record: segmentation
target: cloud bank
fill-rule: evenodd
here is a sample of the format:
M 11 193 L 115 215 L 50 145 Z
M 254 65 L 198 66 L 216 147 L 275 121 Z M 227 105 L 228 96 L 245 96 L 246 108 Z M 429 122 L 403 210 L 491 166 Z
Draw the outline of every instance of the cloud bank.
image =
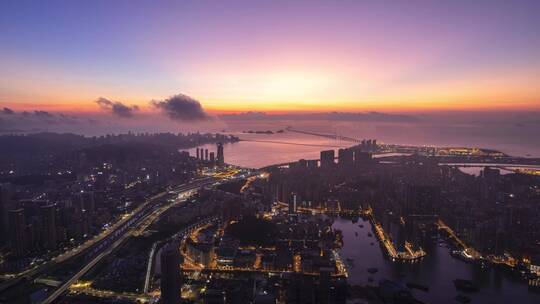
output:
M 0 133 L 11 133 L 28 132 L 45 131 L 62 127 L 70 129 L 77 125 L 78 126 L 86 123 L 86 121 L 76 116 L 67 115 L 62 113 L 51 113 L 46 111 L 40 110 L 16 112 L 5 106 L 0 112 Z
M 177 94 L 166 99 L 162 101 L 151 101 L 151 105 L 159 110 L 168 117 L 173 120 L 178 121 L 197 121 L 206 120 L 210 118 L 210 117 L 205 111 L 202 107 L 199 101 L 188 96 L 183 94 Z

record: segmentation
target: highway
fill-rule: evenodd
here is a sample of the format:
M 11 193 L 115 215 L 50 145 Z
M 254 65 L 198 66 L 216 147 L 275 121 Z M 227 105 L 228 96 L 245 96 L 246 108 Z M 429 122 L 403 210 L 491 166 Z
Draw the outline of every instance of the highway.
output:
M 57 299 L 61 295 L 72 285 L 100 261 L 116 249 L 127 239 L 137 232 L 138 232 L 141 225 L 147 227 L 149 218 L 157 218 L 156 212 L 150 212 L 150 213 L 137 217 L 135 222 L 130 225 L 131 229 L 120 229 L 121 235 L 117 236 L 117 238 L 110 246 L 100 246 L 101 253 L 96 256 L 86 265 L 74 275 L 66 281 L 56 290 L 47 297 L 42 303 L 46 304 L 51 303 Z M 181 186 L 172 191 L 178 192 L 179 196 L 180 195 L 198 188 L 215 182 L 215 178 L 204 178 L 206 179 L 197 180 L 188 184 Z M 147 209 L 148 204 L 157 197 L 153 197 L 142 206 L 141 207 L 138 212 L 140 212 Z M 175 205 L 174 203 L 172 204 L 167 204 L 168 208 L 161 207 L 157 213 L 161 214 L 163 212 L 167 209 Z M 160 198 L 170 191 L 164 193 L 160 193 Z M 130 218 L 139 213 L 133 212 Z M 118 231 L 114 234 L 109 234 L 114 236 L 118 233 Z
M 23 278 L 33 278 L 43 273 L 53 267 L 74 257 L 89 251 L 95 247 L 99 247 L 100 243 L 106 242 L 111 236 L 116 237 L 116 234 L 132 225 L 135 220 L 146 210 L 154 204 L 151 204 L 171 191 L 167 190 L 153 196 L 130 213 L 125 215 L 118 221 L 110 227 L 77 247 L 63 253 L 40 265 L 28 269 L 17 274 L 10 275 L 10 279 L 0 285 L 0 292 L 18 283 Z M 203 179 L 197 180 L 189 184 L 197 185 L 202 182 L 213 179 L 208 177 Z M 183 191 L 181 190 L 188 185 L 181 185 L 174 190 L 177 191 Z
M 154 256 L 157 246 L 158 242 L 154 242 L 150 252 L 147 264 L 147 269 L 145 277 L 145 281 L 144 290 L 143 289 L 144 294 L 148 294 L 149 289 L 150 281 L 153 265 Z
M 106 298 L 111 299 L 111 298 L 124 300 L 137 301 L 137 303 L 152 303 L 152 296 L 148 295 L 131 293 L 127 292 L 116 292 L 105 290 L 98 290 L 93 288 L 89 286 L 73 286 L 69 289 L 75 293 L 84 294 L 100 298 Z
M 70 280 L 71 285 L 67 288 L 76 293 L 80 293 L 102 298 L 111 298 L 135 300 L 141 302 L 151 302 L 153 296 L 148 292 L 148 287 L 151 276 L 151 269 L 149 266 L 145 280 L 145 288 L 143 293 L 121 292 L 116 292 L 108 290 L 101 290 L 92 288 L 90 282 L 82 282 L 76 283 L 78 280 Z M 212 216 L 199 221 L 183 229 L 168 239 L 179 239 L 183 238 L 194 230 L 200 227 L 219 220 L 217 216 Z M 158 241 L 153 246 L 148 262 L 150 265 L 153 261 L 153 257 L 157 248 L 156 248 Z M 88 267 L 87 271 L 91 269 L 93 267 Z

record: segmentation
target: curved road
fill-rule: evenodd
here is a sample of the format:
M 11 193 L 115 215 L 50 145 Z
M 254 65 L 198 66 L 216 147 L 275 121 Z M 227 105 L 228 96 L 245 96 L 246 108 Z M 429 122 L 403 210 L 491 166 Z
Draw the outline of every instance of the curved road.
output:
M 42 303 L 47 304 L 51 303 L 57 299 L 61 295 L 73 284 L 94 266 L 105 257 L 111 253 L 127 239 L 137 230 L 138 226 L 150 217 L 155 216 L 154 212 L 152 212 L 140 218 L 138 222 L 130 229 L 125 229 L 122 236 L 120 237 L 109 246 L 103 249 L 103 251 L 94 258 L 79 271 L 68 280 L 64 282 L 61 286 L 47 297 Z M 179 192 L 178 194 L 186 193 L 193 190 L 215 182 L 215 178 L 207 178 L 202 180 L 196 181 L 189 184 L 178 187 L 175 191 Z M 161 192 L 160 197 L 166 194 Z M 175 205 L 170 203 L 169 207 Z

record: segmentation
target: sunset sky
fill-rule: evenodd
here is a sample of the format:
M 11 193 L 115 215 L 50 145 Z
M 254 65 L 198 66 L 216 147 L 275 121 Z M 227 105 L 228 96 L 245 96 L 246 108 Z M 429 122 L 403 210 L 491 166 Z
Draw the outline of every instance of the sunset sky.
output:
M 17 111 L 34 110 L 73 112 L 97 112 L 101 110 L 95 101 L 100 97 L 139 107 L 138 112 L 157 111 L 150 104 L 150 100 L 163 100 L 180 92 L 199 100 L 204 108 L 212 113 L 250 111 L 284 112 L 291 111 L 376 111 L 395 112 L 442 110 L 540 110 L 540 1 L 275 1 L 1 1 L 0 9 L 0 105 Z

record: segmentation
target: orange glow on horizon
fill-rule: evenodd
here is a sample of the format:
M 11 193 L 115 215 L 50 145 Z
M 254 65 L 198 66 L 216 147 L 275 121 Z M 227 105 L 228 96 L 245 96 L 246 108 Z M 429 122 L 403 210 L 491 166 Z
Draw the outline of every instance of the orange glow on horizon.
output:
M 374 1 L 347 1 L 338 5 L 308 1 L 287 1 L 262 4 L 252 1 L 227 4 L 227 8 L 209 3 L 188 4 L 178 1 L 166 7 L 161 4 L 127 5 L 108 5 L 106 11 L 99 5 L 82 9 L 69 6 L 35 5 L 25 3 L 9 5 L 2 16 L 10 26 L 2 28 L 0 59 L 0 105 L 19 111 L 42 111 L 97 114 L 104 113 L 94 102 L 101 97 L 129 106 L 138 105 L 140 116 L 158 112 L 148 103 L 181 93 L 200 101 L 204 109 L 212 114 L 260 111 L 271 113 L 304 112 L 353 112 L 374 111 L 387 112 L 476 111 L 527 111 L 540 109 L 540 42 L 538 38 L 539 18 L 534 14 L 540 7 L 540 2 L 477 4 L 435 1 L 416 6 L 406 1 L 390 6 Z M 60 13 L 70 18 L 57 18 Z
M 203 109 L 212 115 L 229 114 L 234 114 L 246 112 L 264 112 L 268 114 L 307 113 L 338 112 L 361 112 L 376 111 L 393 113 L 429 112 L 450 111 L 454 112 L 469 111 L 473 112 L 478 111 L 529 111 L 540 110 L 540 100 L 531 100 L 518 103 L 501 101 L 495 102 L 481 102 L 468 100 L 464 97 L 462 100 L 437 102 L 429 101 L 407 101 L 361 102 L 328 102 L 320 103 L 270 102 L 260 103 L 219 101 L 215 100 L 206 103 L 202 102 Z M 1 107 L 7 107 L 17 112 L 41 110 L 52 112 L 91 114 L 97 115 L 105 113 L 95 104 L 94 100 L 82 100 L 78 102 L 52 103 L 47 102 L 39 103 L 2 103 Z M 139 113 L 144 115 L 158 112 L 146 102 L 125 103 L 129 105 L 138 105 L 140 109 Z

